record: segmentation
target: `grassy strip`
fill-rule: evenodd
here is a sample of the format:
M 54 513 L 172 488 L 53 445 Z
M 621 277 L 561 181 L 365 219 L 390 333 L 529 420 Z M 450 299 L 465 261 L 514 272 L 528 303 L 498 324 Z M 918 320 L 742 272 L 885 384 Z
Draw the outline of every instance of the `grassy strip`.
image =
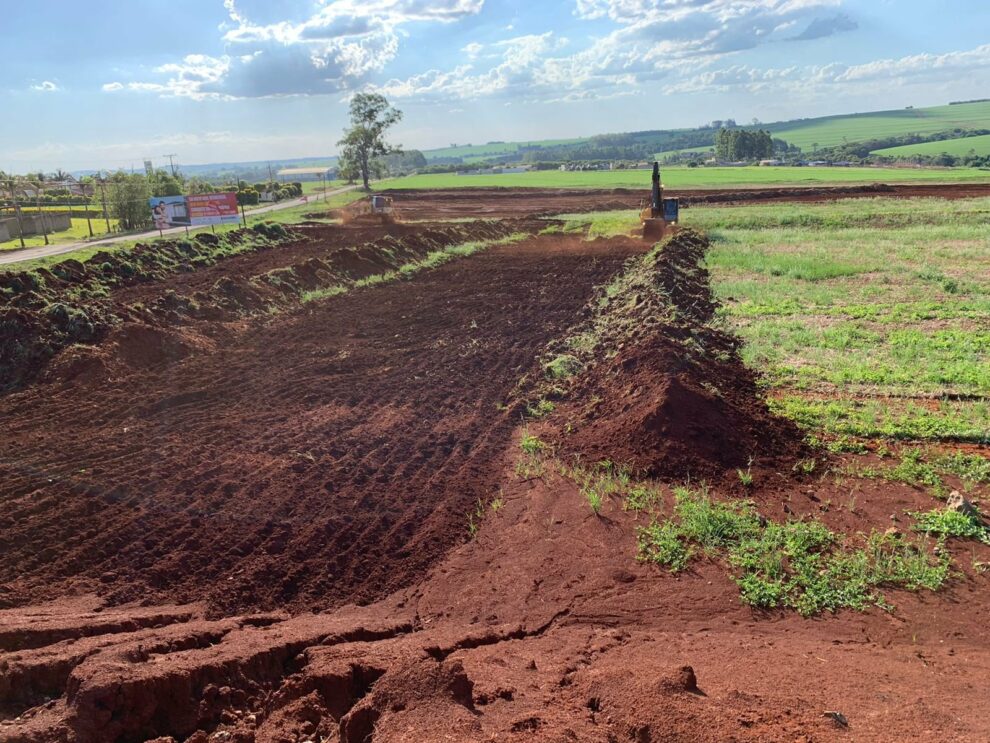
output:
M 705 492 L 681 487 L 675 490 L 674 519 L 657 518 L 638 532 L 639 559 L 664 566 L 675 572 L 683 570 L 698 553 L 724 558 L 734 569 L 734 575 L 743 603 L 762 608 L 790 607 L 805 616 L 847 608 L 863 610 L 872 605 L 889 607 L 880 588 L 898 588 L 908 590 L 938 590 L 949 577 L 950 559 L 942 549 L 937 556 L 924 547 L 909 542 L 899 535 L 871 533 L 861 547 L 849 547 L 818 520 L 779 523 L 761 518 L 750 501 L 713 502 Z
M 584 234 L 589 238 L 605 238 L 632 234 L 640 229 L 639 213 L 635 211 L 610 211 L 555 215 L 552 219 L 564 223 L 552 225 L 543 230 L 541 234 Z
M 341 284 L 304 292 L 301 296 L 302 302 L 306 303 L 321 300 L 347 292 L 352 288 L 360 288 L 377 285 L 401 278 L 408 278 L 423 270 L 429 270 L 461 257 L 466 257 L 491 247 L 518 242 L 531 236 L 527 233 L 514 233 L 505 237 L 492 240 L 474 241 L 430 252 L 421 260 L 403 264 L 394 270 L 366 277 L 355 282 L 350 286 Z
M 981 444 L 990 444 L 990 403 L 942 400 L 935 401 L 932 408 L 899 400 L 807 399 L 799 396 L 787 395 L 768 400 L 773 410 L 792 419 L 805 429 L 833 436 L 851 436 L 870 439 L 887 439 L 915 441 L 963 442 Z

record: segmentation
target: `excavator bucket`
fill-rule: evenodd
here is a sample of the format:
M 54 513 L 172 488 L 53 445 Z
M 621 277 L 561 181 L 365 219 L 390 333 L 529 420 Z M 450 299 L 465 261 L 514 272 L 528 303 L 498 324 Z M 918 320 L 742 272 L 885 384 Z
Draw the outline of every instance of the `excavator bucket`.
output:
M 664 237 L 668 229 L 666 221 L 661 218 L 648 218 L 643 220 L 643 238 L 658 241 Z

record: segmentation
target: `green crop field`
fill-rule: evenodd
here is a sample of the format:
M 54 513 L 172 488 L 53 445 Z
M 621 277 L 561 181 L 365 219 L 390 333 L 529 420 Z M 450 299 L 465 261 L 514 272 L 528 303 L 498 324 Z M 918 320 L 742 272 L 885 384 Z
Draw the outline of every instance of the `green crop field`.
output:
M 973 169 L 836 168 L 781 167 L 755 167 L 707 168 L 668 167 L 663 170 L 664 186 L 677 189 L 739 187 L 756 187 L 772 185 L 811 185 L 885 182 L 890 183 L 977 181 L 990 183 L 990 172 Z M 461 176 L 454 174 L 418 175 L 395 179 L 379 185 L 380 189 L 397 188 L 428 189 L 493 187 L 580 188 L 648 188 L 650 173 L 644 170 L 592 171 L 584 172 L 532 171 L 518 174 Z
M 975 103 L 927 108 L 907 109 L 828 117 L 797 123 L 763 125 L 775 136 L 810 152 L 816 143 L 820 148 L 877 138 L 909 134 L 929 134 L 956 128 L 990 129 L 990 102 Z
M 978 155 L 990 155 L 990 134 L 971 137 L 915 144 L 877 150 L 871 154 L 897 157 L 901 156 L 924 155 L 936 156 L 944 153 L 959 157 L 972 153 Z

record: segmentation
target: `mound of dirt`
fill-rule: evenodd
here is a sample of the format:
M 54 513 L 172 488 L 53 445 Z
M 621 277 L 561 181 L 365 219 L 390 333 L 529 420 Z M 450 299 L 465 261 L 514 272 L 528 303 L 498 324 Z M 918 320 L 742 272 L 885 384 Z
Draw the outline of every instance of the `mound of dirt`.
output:
M 710 291 L 708 271 L 700 264 L 709 245 L 705 237 L 686 229 L 663 243 L 631 270 L 632 282 L 601 309 L 608 329 L 618 329 L 617 335 L 602 338 L 590 370 L 576 379 L 555 419 L 559 424 L 555 438 L 564 451 L 592 461 L 608 459 L 645 475 L 671 478 L 722 475 L 728 468 L 746 467 L 751 462 L 783 461 L 800 455 L 802 435 L 792 423 L 771 413 L 758 389 L 754 373 L 745 367 L 737 353 L 737 339 L 711 325 L 717 305 Z M 601 326 L 602 316 L 591 320 Z

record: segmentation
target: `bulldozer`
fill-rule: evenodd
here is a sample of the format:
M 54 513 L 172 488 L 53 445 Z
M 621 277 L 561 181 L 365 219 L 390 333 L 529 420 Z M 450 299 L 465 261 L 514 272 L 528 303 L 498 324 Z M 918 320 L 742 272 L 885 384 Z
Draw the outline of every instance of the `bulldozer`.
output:
M 382 224 L 393 224 L 398 220 L 392 197 L 374 194 L 355 202 L 341 210 L 341 217 L 345 223 L 358 222 L 362 223 L 375 222 Z
M 658 240 L 675 231 L 679 215 L 679 202 L 677 198 L 664 198 L 659 163 L 655 161 L 653 165 L 651 195 L 649 200 L 644 200 L 641 204 L 640 220 L 643 225 L 643 238 Z

